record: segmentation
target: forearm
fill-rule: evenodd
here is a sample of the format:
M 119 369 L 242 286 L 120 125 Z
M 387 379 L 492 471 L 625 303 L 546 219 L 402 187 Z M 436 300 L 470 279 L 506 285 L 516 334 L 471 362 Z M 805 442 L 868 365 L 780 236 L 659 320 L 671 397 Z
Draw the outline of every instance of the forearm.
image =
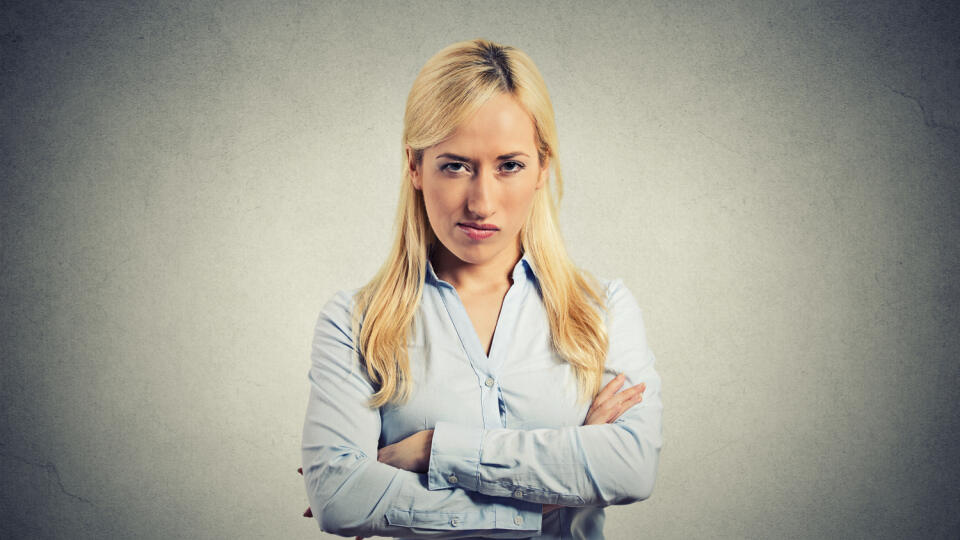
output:
M 428 486 L 433 490 L 457 487 L 492 496 L 513 497 L 519 500 L 568 506 L 603 506 L 629 503 L 648 498 L 652 491 L 658 463 L 661 440 L 659 436 L 659 409 L 634 413 L 630 421 L 611 424 L 529 430 L 469 428 L 442 421 L 436 425 L 428 475 Z
M 653 367 L 655 362 L 654 354 L 643 344 L 635 348 L 628 361 L 624 372 L 627 384 L 646 383 L 643 400 L 626 411 L 613 423 L 527 430 L 466 426 L 451 422 L 437 422 L 434 428 L 428 468 L 428 488 L 438 490 L 459 487 L 491 496 L 512 497 L 521 500 L 567 506 L 602 506 L 632 503 L 649 498 L 654 485 L 662 441 L 662 420 L 661 379 Z
M 388 536 L 443 538 L 456 538 L 482 535 L 503 538 L 529 537 L 540 532 L 542 506 L 534 503 L 468 493 L 462 489 L 435 491 L 427 490 L 425 475 L 398 469 L 357 454 L 343 452 L 331 459 L 331 450 L 318 449 L 304 452 L 305 463 L 312 454 L 314 466 L 304 467 L 308 498 L 315 517 L 324 531 L 346 536 Z

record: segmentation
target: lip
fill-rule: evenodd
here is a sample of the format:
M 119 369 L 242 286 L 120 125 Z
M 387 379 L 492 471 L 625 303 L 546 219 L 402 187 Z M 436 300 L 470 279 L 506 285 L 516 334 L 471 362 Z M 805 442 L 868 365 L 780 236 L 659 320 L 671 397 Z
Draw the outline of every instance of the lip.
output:
M 480 224 L 473 222 L 461 222 L 457 224 L 477 229 L 484 230 L 499 230 L 499 228 L 492 224 Z
M 471 239 L 474 240 L 482 240 L 492 236 L 499 230 L 496 228 L 486 228 L 484 229 L 472 227 L 462 223 L 458 223 L 457 227 Z M 495 227 L 491 225 L 487 225 L 487 227 Z

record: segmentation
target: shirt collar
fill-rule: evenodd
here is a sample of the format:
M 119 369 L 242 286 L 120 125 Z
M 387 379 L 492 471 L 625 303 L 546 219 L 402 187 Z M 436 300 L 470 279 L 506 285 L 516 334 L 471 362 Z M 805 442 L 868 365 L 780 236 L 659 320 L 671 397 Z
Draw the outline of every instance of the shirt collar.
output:
M 524 254 L 514 267 L 511 273 L 514 283 L 525 281 L 529 279 L 534 284 L 539 285 L 538 282 L 534 264 L 529 252 L 524 252 Z M 426 266 L 425 282 L 440 287 L 444 286 L 454 288 L 450 284 L 440 279 L 436 274 L 428 256 Z

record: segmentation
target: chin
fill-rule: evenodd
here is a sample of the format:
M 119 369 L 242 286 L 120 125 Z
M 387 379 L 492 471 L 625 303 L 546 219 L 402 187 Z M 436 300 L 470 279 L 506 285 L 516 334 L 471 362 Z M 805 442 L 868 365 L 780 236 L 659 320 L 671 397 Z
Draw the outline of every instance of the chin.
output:
M 450 253 L 465 262 L 474 263 L 481 262 L 491 254 L 497 251 L 490 248 L 492 246 L 466 245 L 459 243 L 445 243 L 444 245 Z
M 472 247 L 461 247 L 458 251 L 453 253 L 457 257 L 464 262 L 472 264 L 476 264 L 484 261 L 488 257 L 484 257 L 486 250 L 474 246 Z

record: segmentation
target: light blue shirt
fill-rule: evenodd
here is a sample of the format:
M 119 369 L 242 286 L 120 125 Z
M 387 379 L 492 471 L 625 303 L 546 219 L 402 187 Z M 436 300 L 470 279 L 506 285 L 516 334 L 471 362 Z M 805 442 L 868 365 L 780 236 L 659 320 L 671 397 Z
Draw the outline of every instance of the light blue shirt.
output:
M 355 350 L 349 322 L 355 290 L 340 290 L 323 307 L 316 324 L 309 373 L 310 393 L 302 435 L 302 464 L 309 505 L 322 530 L 336 534 L 412 538 L 603 538 L 604 506 L 631 503 L 648 498 L 653 490 L 662 440 L 661 380 L 654 368 L 655 358 L 648 345 L 640 307 L 620 279 L 603 281 L 610 310 L 606 319 L 610 345 L 603 375 L 604 385 L 622 371 L 626 379 L 621 391 L 641 382 L 647 383 L 642 402 L 631 407 L 613 423 L 583 426 L 590 403 L 578 405 L 575 371 L 552 348 L 549 326 L 532 260 L 526 253 L 512 270 L 513 282 L 505 296 L 488 356 L 454 287 L 437 277 L 428 261 L 424 289 L 408 344 L 414 393 L 406 404 L 369 409 L 365 403 L 375 390 Z M 377 448 L 395 443 L 419 431 L 434 428 L 428 473 L 413 473 L 377 461 Z M 565 505 L 542 516 L 543 503 Z

